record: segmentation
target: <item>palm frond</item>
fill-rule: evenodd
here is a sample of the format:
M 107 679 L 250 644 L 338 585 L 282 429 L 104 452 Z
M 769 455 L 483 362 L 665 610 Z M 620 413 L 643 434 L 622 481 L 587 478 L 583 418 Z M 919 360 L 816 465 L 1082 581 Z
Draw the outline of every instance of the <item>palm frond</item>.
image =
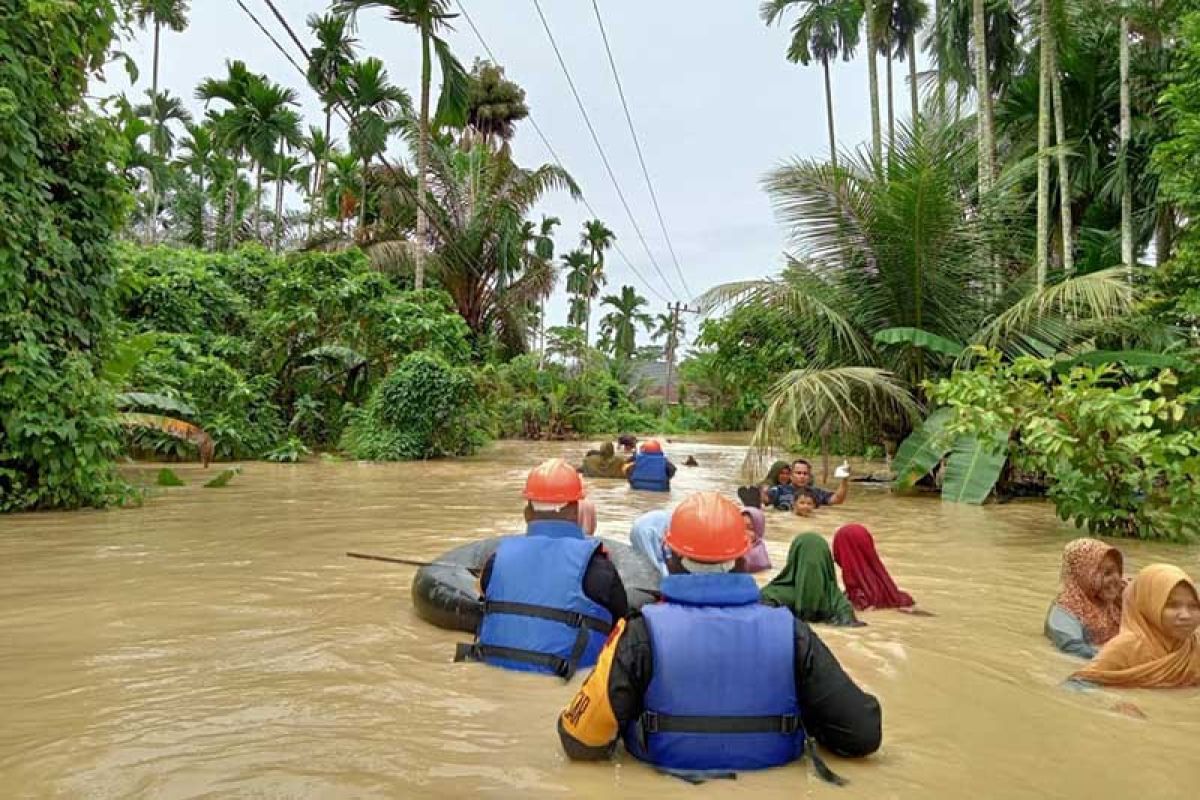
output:
M 746 474 L 761 474 L 772 453 L 795 438 L 814 438 L 824 433 L 857 431 L 880 420 L 902 418 L 911 424 L 920 419 L 920 409 L 908 388 L 887 371 L 868 367 L 838 367 L 826 369 L 801 369 L 790 372 L 776 383 L 767 396 L 767 408 L 755 431 L 743 466 Z

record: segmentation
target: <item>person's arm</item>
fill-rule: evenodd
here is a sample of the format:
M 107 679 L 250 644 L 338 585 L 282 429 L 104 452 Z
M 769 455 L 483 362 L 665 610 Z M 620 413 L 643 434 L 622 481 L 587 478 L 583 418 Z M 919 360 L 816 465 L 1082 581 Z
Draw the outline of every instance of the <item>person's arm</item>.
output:
M 842 478 L 839 483 L 837 488 L 828 498 L 826 505 L 838 505 L 844 503 L 847 497 L 849 482 L 849 478 Z
M 491 553 L 485 561 L 477 581 L 480 596 L 483 596 L 486 592 L 491 576 L 495 558 L 495 553 Z
M 600 546 L 593 555 L 584 576 L 584 592 L 586 596 L 609 610 L 614 621 L 626 617 L 629 611 L 627 594 L 619 573 L 604 549 Z
M 806 732 L 824 747 L 842 757 L 863 757 L 875 752 L 881 744 L 882 734 L 881 708 L 877 699 L 859 688 L 816 634 L 803 622 L 795 620 L 795 675 L 799 703 Z
M 600 760 L 610 756 L 617 740 L 627 724 L 642 713 L 644 695 L 653 671 L 648 628 L 642 618 L 636 616 L 630 620 L 620 620 L 601 653 L 595 666 L 571 701 L 561 713 L 558 722 L 558 731 L 564 752 L 571 760 Z
M 666 461 L 666 467 L 668 479 L 670 479 L 674 477 L 677 471 L 677 468 L 675 464 L 669 460 Z
M 1045 621 L 1044 630 L 1045 634 L 1060 651 L 1089 660 L 1095 657 L 1098 649 L 1088 641 L 1085 629 L 1078 619 L 1055 603 L 1051 608 Z

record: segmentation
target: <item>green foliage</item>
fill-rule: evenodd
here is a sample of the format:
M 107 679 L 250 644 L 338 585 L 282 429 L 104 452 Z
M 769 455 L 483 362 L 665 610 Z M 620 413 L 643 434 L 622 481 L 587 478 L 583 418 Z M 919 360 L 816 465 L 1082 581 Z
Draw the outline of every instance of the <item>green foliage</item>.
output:
M 354 412 L 341 440 L 341 447 L 355 458 L 386 461 L 422 459 L 469 454 L 486 442 L 487 436 L 484 419 L 476 408 L 476 388 L 469 370 L 449 366 L 442 360 L 426 353 L 416 353 L 409 356 L 379 384 L 363 408 Z
M 114 0 L 78 0 L 72 3 L 0 1 L 0 170 L 0 511 L 106 505 L 120 498 L 125 491 L 113 468 L 118 439 L 111 393 L 99 376 L 112 320 L 113 234 L 122 225 L 128 206 L 128 191 L 118 172 L 124 155 L 121 137 L 107 121 L 98 118 L 83 101 L 90 75 L 102 67 L 122 18 Z
M 175 472 L 168 468 L 163 468 L 158 471 L 156 479 L 156 485 L 163 487 L 179 487 L 187 485 Z
M 204 484 L 202 488 L 223 488 L 227 486 L 233 478 L 241 472 L 241 469 L 236 467 L 222 470 L 218 475 Z
M 947 461 L 943 479 L 942 500 L 979 505 L 986 501 L 996 484 L 1007 459 L 1007 444 L 1009 432 L 1005 430 L 986 436 L 960 435 L 955 441 Z
M 903 441 L 899 447 L 892 465 L 896 475 L 896 488 L 901 491 L 910 489 L 921 479 L 934 469 L 950 448 L 944 435 L 945 426 L 953 416 L 953 410 L 949 408 L 942 408 L 936 410 Z
M 929 386 L 930 397 L 954 410 L 954 419 L 945 426 L 949 435 L 988 436 L 999 430 L 1013 430 L 1008 456 L 1017 468 L 1047 477 L 1050 495 L 1061 517 L 1093 532 L 1153 539 L 1191 540 L 1197 536 L 1196 514 L 1200 513 L 1200 436 L 1195 429 L 1200 410 L 1200 389 L 1181 389 L 1178 376 L 1168 369 L 1138 378 L 1112 365 L 1074 368 L 1066 375 L 1055 374 L 1051 360 L 1024 357 L 1006 365 L 993 353 L 984 355 L 975 367 Z
M 280 463 L 299 463 L 306 456 L 311 454 L 311 449 L 306 446 L 301 439 L 295 436 L 290 436 L 284 442 L 264 455 L 265 460 Z

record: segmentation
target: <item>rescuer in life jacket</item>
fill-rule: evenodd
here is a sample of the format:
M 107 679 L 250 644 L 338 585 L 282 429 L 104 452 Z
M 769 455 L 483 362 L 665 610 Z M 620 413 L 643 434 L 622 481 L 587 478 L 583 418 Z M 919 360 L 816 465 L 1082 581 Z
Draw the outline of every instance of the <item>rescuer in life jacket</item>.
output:
M 626 475 L 631 487 L 636 490 L 666 492 L 670 491 L 670 481 L 676 473 L 676 467 L 663 453 L 661 444 L 655 440 L 648 440 L 643 444 L 632 462 L 626 465 Z
M 627 620 L 618 621 L 593 670 L 558 720 L 558 729 L 565 753 L 572 759 L 593 760 L 609 757 L 620 737 L 629 753 L 667 772 L 691 780 L 728 775 L 736 771 L 779 766 L 802 757 L 807 738 L 844 757 L 861 757 L 875 752 L 881 742 L 881 710 L 877 699 L 858 688 L 815 632 L 788 611 L 759 604 L 759 590 L 752 576 L 731 572 L 750 546 L 739 506 L 715 492 L 705 492 L 688 497 L 672 514 L 665 540 L 669 573 L 660 584 L 664 602 L 644 606 Z M 817 770 L 826 780 L 840 781 L 820 761 L 812 747 Z
M 623 582 L 599 540 L 589 537 L 580 526 L 580 504 L 586 493 L 577 470 L 560 458 L 544 462 L 529 473 L 524 491 L 526 535 L 504 539 L 486 562 L 480 576 L 484 612 L 474 643 L 458 645 L 455 661 L 479 661 L 511 669 L 554 674 L 569 681 L 579 666 L 592 667 L 614 622 L 628 614 L 628 602 Z

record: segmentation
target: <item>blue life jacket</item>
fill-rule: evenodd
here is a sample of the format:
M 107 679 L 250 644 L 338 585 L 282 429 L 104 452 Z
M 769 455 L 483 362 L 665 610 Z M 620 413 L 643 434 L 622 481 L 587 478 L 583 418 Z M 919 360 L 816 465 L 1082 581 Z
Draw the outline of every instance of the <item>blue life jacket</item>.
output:
M 638 453 L 628 479 L 632 488 L 638 490 L 666 492 L 670 490 L 666 456 L 662 453 Z
M 583 586 L 588 564 L 601 542 L 587 537 L 575 522 L 540 519 L 529 523 L 526 536 L 504 539 L 497 549 L 483 603 L 483 615 L 474 644 L 459 645 L 455 661 L 476 660 L 510 669 L 555 674 L 569 681 L 578 666 L 594 666 L 614 620 L 609 610 L 586 596 Z
M 740 574 L 669 575 L 660 584 L 665 602 L 643 607 L 641 612 L 649 628 L 654 670 L 644 698 L 644 713 L 625 727 L 624 739 L 628 752 L 663 769 L 681 771 L 736 771 L 778 766 L 802 757 L 805 735 L 801 724 L 794 669 L 794 618 L 789 610 L 760 605 L 757 583 L 748 575 Z

